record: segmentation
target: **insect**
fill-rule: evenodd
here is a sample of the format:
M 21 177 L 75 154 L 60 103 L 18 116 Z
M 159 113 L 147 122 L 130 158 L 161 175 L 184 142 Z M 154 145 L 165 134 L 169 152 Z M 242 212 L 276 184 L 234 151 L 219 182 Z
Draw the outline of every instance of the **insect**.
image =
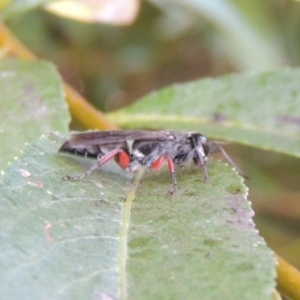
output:
M 128 171 L 137 171 L 141 166 L 155 171 L 161 169 L 164 164 L 167 163 L 172 183 L 172 189 L 167 193 L 171 195 L 175 193 L 177 189 L 177 182 L 175 172 L 175 165 L 184 165 L 191 161 L 197 164 L 202 170 L 204 174 L 204 179 L 207 180 L 208 174 L 206 166 L 207 156 L 212 153 L 220 152 L 229 164 L 236 168 L 240 175 L 246 178 L 247 177 L 237 166 L 231 159 L 222 147 L 215 142 L 209 140 L 203 135 L 199 133 L 182 133 L 174 131 L 158 131 L 136 130 L 125 130 L 121 131 L 94 131 L 78 133 L 73 133 L 69 139 L 61 147 L 58 151 L 67 152 L 87 157 L 97 158 L 97 162 L 89 169 L 85 172 L 72 176 L 64 176 L 63 180 L 76 180 L 81 179 L 89 175 L 99 167 L 111 160 L 114 159 L 121 168 Z

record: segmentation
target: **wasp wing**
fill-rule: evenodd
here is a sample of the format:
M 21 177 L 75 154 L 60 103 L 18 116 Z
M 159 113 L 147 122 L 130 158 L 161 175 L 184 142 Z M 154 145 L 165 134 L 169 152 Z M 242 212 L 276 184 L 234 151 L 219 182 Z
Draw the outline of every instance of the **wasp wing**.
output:
M 69 139 L 68 144 L 73 147 L 83 146 L 100 145 L 117 144 L 128 141 L 144 140 L 149 141 L 163 141 L 177 138 L 183 136 L 177 132 L 165 131 L 158 131 L 136 130 L 122 130 L 120 131 L 94 131 L 78 133 L 73 133 Z

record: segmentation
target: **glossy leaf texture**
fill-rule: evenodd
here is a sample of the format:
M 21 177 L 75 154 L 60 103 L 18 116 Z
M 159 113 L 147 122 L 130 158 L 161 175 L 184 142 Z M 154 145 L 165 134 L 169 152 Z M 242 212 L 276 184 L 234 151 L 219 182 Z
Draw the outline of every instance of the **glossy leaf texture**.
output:
M 272 71 L 264 73 L 249 73 L 234 75 L 229 75 L 216 79 L 209 78 L 181 84 L 176 84 L 145 96 L 142 100 L 125 109 L 110 114 L 111 120 L 123 127 L 138 128 L 144 127 L 156 129 L 165 128 L 187 131 L 192 131 L 200 132 L 213 139 L 230 141 L 245 145 L 266 149 L 300 157 L 300 88 L 299 84 L 300 76 L 300 69 L 287 69 L 278 71 Z
M 54 131 L 66 132 L 70 119 L 64 98 L 64 94 L 61 79 L 54 66 L 50 63 L 41 61 L 37 62 L 31 62 L 15 59 L 4 59 L 0 61 L 0 117 L 1 119 L 0 132 L 1 145 L 0 150 L 0 170 L 5 169 L 8 163 L 16 156 L 18 157 L 25 143 L 29 143 L 35 141 L 44 133 L 48 133 Z
M 238 174 L 229 167 L 213 159 L 208 162 L 209 180 L 205 183 L 200 169 L 192 166 L 178 170 L 179 191 L 174 197 L 166 196 L 170 185 L 169 172 L 165 169 L 158 173 L 138 172 L 133 181 L 129 173 L 119 170 L 113 162 L 105 168 L 80 181 L 62 181 L 62 176 L 84 171 L 93 164 L 93 160 L 57 153 L 60 143 L 44 136 L 37 142 L 25 148 L 24 155 L 6 170 L 0 188 L 0 221 L 1 225 L 0 256 L 0 293 L 7 299 L 147 299 L 211 299 L 215 298 L 238 299 L 270 299 L 274 288 L 275 262 L 273 255 L 255 228 L 252 220 L 253 212 L 247 199 L 247 189 Z

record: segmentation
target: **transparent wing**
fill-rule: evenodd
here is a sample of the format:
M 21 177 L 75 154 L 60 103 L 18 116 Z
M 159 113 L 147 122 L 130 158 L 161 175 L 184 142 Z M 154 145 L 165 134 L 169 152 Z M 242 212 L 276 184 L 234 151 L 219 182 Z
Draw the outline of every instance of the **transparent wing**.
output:
M 68 141 L 70 146 L 75 147 L 82 146 L 99 145 L 116 144 L 132 140 L 132 141 L 137 140 L 161 141 L 168 140 L 174 136 L 179 137 L 184 137 L 180 134 L 175 132 L 167 131 L 158 131 L 136 130 L 121 130 L 119 131 L 94 131 L 77 133 L 73 133 Z

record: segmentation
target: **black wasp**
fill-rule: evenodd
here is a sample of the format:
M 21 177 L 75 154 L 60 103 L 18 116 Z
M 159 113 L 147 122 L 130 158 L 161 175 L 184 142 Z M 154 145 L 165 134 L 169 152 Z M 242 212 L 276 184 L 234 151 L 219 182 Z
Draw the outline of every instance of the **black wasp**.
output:
M 121 131 L 94 131 L 78 133 L 73 133 L 70 138 L 61 147 L 59 151 L 67 152 L 97 159 L 97 163 L 85 172 L 74 176 L 65 176 L 63 180 L 77 180 L 89 175 L 95 170 L 113 158 L 122 169 L 130 171 L 136 171 L 141 167 L 145 167 L 151 170 L 159 170 L 166 162 L 169 169 L 172 182 L 172 188 L 169 194 L 173 194 L 177 189 L 177 182 L 175 174 L 175 165 L 183 165 L 191 161 L 193 161 L 200 166 L 204 174 L 205 180 L 208 178 L 206 163 L 208 154 L 213 153 L 220 152 L 229 164 L 236 168 L 240 175 L 246 178 L 247 177 L 236 165 L 227 154 L 222 147 L 215 142 L 209 141 L 206 137 L 199 133 L 188 133 L 186 134 L 173 131 L 157 131 L 135 130 L 125 130 Z

